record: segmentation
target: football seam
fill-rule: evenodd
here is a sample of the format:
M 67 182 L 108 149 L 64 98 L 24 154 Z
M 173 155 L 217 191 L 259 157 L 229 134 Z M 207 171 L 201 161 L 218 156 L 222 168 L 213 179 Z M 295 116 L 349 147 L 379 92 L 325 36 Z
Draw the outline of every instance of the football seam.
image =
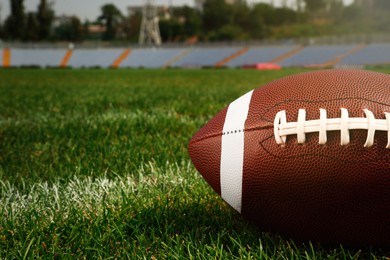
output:
M 379 105 L 390 106 L 390 104 L 388 103 L 381 102 L 364 98 L 353 97 L 349 97 L 347 98 L 330 99 L 326 100 L 303 100 L 295 99 L 297 100 L 291 99 L 292 100 L 287 100 L 277 103 L 273 106 L 269 108 L 263 113 L 262 112 L 261 120 L 273 123 L 273 118 L 271 119 L 269 119 L 263 116 L 268 114 L 270 110 L 283 104 L 294 102 L 298 102 L 315 103 L 319 103 L 335 101 L 355 100 L 359 100 L 371 102 Z M 390 108 L 389 111 L 390 113 Z
M 341 107 L 341 117 L 329 118 L 327 116 L 327 110 L 320 108 L 320 119 L 306 120 L 306 109 L 299 109 L 297 121 L 287 121 L 286 111 L 282 110 L 276 114 L 274 124 L 274 134 L 275 140 L 279 145 L 283 145 L 286 141 L 287 136 L 296 134 L 299 144 L 305 143 L 305 135 L 311 133 L 319 133 L 319 140 L 318 144 L 322 145 L 327 143 L 327 131 L 340 131 L 341 143 L 342 146 L 349 144 L 350 140 L 350 131 L 357 130 L 367 130 L 367 138 L 364 147 L 371 147 L 374 142 L 375 133 L 378 131 L 386 131 L 388 134 L 388 142 L 386 148 L 390 148 L 390 112 L 384 112 L 385 116 L 385 119 L 376 119 L 373 112 L 367 109 L 363 109 L 366 117 L 349 117 L 349 113 L 347 109 Z
M 225 135 L 230 135 L 238 133 L 246 132 L 250 132 L 258 130 L 268 129 L 272 129 L 274 127 L 272 126 L 265 126 L 263 127 L 253 127 L 246 129 L 241 129 L 233 130 L 225 132 L 210 134 L 206 136 L 199 138 L 195 140 L 191 140 L 191 143 L 195 143 L 200 142 L 204 140 Z
M 278 156 L 275 154 L 270 152 L 263 144 L 264 143 L 270 139 L 274 138 L 273 137 L 273 135 L 270 136 L 259 141 L 259 143 L 263 150 L 271 156 L 275 158 L 282 159 L 300 158 L 307 157 L 318 157 L 327 158 L 336 159 L 340 161 L 347 162 L 355 163 L 358 161 L 362 161 L 360 160 L 342 160 L 338 157 L 330 156 L 320 153 L 318 154 L 313 153 L 303 154 L 292 156 Z M 367 161 L 374 161 L 378 160 L 378 158 L 374 158 L 371 160 L 364 160 Z M 282 147 L 279 149 L 286 149 L 286 147 Z M 343 147 L 347 147 L 351 145 L 347 145 Z M 299 144 L 302 145 L 306 145 L 304 144 Z
M 224 132 L 209 134 L 200 138 L 195 139 L 197 140 L 192 139 L 190 143 L 195 143 L 200 142 L 207 139 L 215 137 L 219 137 L 225 135 L 229 135 L 237 133 L 246 132 L 264 129 L 268 129 L 273 128 L 273 119 L 269 119 L 264 116 L 265 115 L 271 110 L 274 108 L 286 103 L 297 102 L 318 103 L 335 101 L 354 100 L 361 100 L 371 102 L 379 105 L 390 106 L 390 104 L 376 101 L 364 98 L 353 97 L 349 97 L 347 98 L 330 99 L 326 100 L 307 100 L 291 99 L 287 100 L 277 103 L 273 106 L 268 108 L 259 118 L 259 121 L 262 121 L 267 122 L 272 124 L 272 126 L 254 127 L 246 129 L 237 129 L 226 132 Z M 390 108 L 389 111 L 390 113 Z
M 245 129 L 240 129 L 238 130 L 233 130 L 225 132 L 222 132 L 222 135 L 236 134 L 237 133 L 245 132 Z

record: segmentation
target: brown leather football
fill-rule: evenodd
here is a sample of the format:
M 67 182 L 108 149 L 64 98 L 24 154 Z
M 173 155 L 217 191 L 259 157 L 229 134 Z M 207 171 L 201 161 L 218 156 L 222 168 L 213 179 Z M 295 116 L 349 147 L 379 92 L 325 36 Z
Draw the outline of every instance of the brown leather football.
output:
M 275 232 L 287 237 L 304 241 L 309 240 L 332 244 L 359 245 L 390 245 L 390 75 L 366 71 L 348 70 L 326 70 L 305 73 L 286 77 L 258 88 L 240 97 L 220 112 L 193 136 L 189 144 L 189 154 L 195 166 L 215 191 L 230 205 L 262 230 Z

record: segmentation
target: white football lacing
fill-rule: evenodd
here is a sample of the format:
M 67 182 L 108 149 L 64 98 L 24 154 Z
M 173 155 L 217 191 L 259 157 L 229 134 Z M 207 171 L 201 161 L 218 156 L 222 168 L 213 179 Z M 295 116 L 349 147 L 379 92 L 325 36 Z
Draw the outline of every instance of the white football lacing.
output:
M 375 131 L 387 131 L 388 137 L 388 142 L 386 148 L 390 148 L 390 113 L 386 112 L 384 113 L 386 119 L 376 119 L 373 113 L 367 109 L 363 109 L 366 117 L 360 118 L 358 117 L 354 118 L 350 118 L 347 109 L 341 107 L 341 118 L 327 118 L 327 111 L 324 109 L 320 109 L 320 119 L 316 120 L 310 120 L 306 121 L 306 113 L 305 109 L 299 109 L 297 122 L 287 122 L 286 115 L 286 111 L 281 111 L 276 114 L 274 122 L 274 134 L 277 144 L 281 145 L 285 144 L 288 135 L 297 135 L 297 140 L 299 144 L 304 144 L 306 137 L 306 133 L 312 133 L 319 132 L 319 144 L 326 144 L 327 140 L 327 131 L 340 131 L 341 141 L 341 145 L 346 145 L 350 143 L 350 135 L 349 131 L 358 129 L 367 130 L 367 138 L 364 147 L 371 147 L 374 142 Z

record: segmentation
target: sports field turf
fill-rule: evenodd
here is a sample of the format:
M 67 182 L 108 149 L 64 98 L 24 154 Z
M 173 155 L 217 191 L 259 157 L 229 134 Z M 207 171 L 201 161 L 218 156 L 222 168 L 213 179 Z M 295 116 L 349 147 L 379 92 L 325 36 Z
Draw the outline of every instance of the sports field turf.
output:
M 244 221 L 218 197 L 194 169 L 187 154 L 187 144 L 193 133 L 230 102 L 251 89 L 277 78 L 304 71 L 296 69 L 276 72 L 267 72 L 236 70 L 0 70 L 0 258 L 94 258 L 197 259 L 326 259 L 385 259 L 390 256 L 389 249 L 333 247 L 282 239 L 278 236 L 259 232 Z

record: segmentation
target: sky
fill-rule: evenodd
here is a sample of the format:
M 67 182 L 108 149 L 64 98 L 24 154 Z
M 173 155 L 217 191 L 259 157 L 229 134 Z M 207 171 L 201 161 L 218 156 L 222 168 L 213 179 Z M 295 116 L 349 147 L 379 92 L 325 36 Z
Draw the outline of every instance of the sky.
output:
M 121 10 L 123 14 L 127 14 L 127 6 L 136 5 L 142 5 L 144 1 L 142 0 L 48 0 L 54 2 L 54 8 L 56 15 L 75 15 L 81 18 L 83 21 L 87 19 L 91 21 L 95 20 L 99 16 L 100 12 L 100 7 L 107 3 L 112 3 L 116 6 Z M 155 0 L 156 4 L 161 5 L 169 5 L 170 2 L 173 5 L 188 5 L 192 6 L 194 1 L 192 0 Z M 10 12 L 9 0 L 0 0 L 0 9 L 1 7 L 0 18 L 3 22 Z M 24 3 L 26 11 L 36 11 L 40 0 L 25 0 Z M 246 0 L 250 4 L 260 2 L 271 2 L 271 0 Z M 275 5 L 279 5 L 284 0 L 274 0 Z M 344 4 L 349 4 L 354 0 L 344 0 Z M 293 3 L 295 0 L 285 0 L 289 3 Z

